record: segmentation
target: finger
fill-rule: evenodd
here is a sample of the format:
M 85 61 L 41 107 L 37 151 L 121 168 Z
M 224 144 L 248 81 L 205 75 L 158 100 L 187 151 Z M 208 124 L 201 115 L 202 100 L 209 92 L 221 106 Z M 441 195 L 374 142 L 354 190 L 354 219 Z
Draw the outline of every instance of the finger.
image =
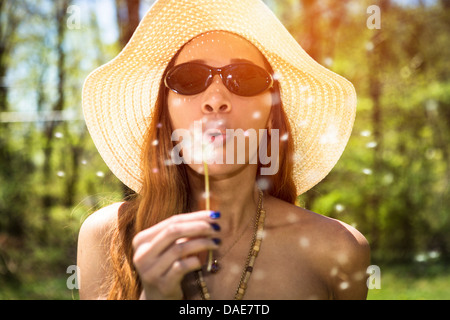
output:
M 155 275 L 160 276 L 166 273 L 176 261 L 208 250 L 217 250 L 218 246 L 213 239 L 203 238 L 198 238 L 187 241 L 179 242 L 174 244 L 160 256 L 156 257 L 150 257 L 150 253 L 146 256 L 142 256 L 142 261 L 135 261 L 140 267 L 136 266 L 139 270 L 140 273 L 145 273 L 150 272 Z
M 214 241 L 213 239 L 202 238 L 198 238 L 182 243 L 178 243 L 165 252 L 160 258 L 160 263 L 157 270 L 160 272 L 168 272 L 172 266 L 175 262 L 190 256 L 195 255 L 210 250 L 217 250 L 219 247 Z
M 163 277 L 163 281 L 164 285 L 168 288 L 173 288 L 180 285 L 180 284 L 183 279 L 188 273 L 192 272 L 201 268 L 201 263 L 198 257 L 193 256 L 178 260 L 173 263 L 171 267 L 168 271 Z
M 172 224 L 147 242 L 143 243 L 135 249 L 133 260 L 137 266 L 142 264 L 142 262 L 149 261 L 157 258 L 166 251 L 169 247 L 174 245 L 179 239 L 186 238 L 195 238 L 199 237 L 208 238 L 218 234 L 217 233 L 210 224 L 205 221 L 195 221 L 191 222 Z
M 205 238 L 217 237 L 218 233 L 217 229 L 215 229 L 216 224 L 212 224 L 208 222 L 204 221 L 195 221 L 191 222 L 181 223 L 171 225 L 154 237 L 155 243 L 155 249 L 158 251 L 164 251 L 175 242 L 184 242 L 180 240 L 188 238 L 197 238 L 201 237 Z
M 150 228 L 144 230 L 140 232 L 134 237 L 133 242 L 133 247 L 135 248 L 144 242 L 148 241 L 149 238 L 153 238 L 157 234 L 164 230 L 169 226 L 174 223 L 181 222 L 186 222 L 200 220 L 211 222 L 218 218 L 220 214 L 216 212 L 206 210 L 192 213 L 181 214 L 175 215 L 167 219 L 166 219 Z

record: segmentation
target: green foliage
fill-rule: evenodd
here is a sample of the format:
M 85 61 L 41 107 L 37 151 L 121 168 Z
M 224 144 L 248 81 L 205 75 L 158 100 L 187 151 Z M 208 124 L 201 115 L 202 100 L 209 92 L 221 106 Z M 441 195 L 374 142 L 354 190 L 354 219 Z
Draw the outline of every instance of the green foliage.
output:
M 380 282 L 381 288 L 368 290 L 368 300 L 447 300 L 450 295 L 450 275 L 446 266 L 435 264 L 417 264 L 411 267 L 411 265 L 390 266 L 380 267 L 381 271 Z
M 355 86 L 358 96 L 358 111 L 353 133 L 343 156 L 328 177 L 313 189 L 299 197 L 299 202 L 310 210 L 344 221 L 354 226 L 365 235 L 371 245 L 373 264 L 416 262 L 429 254 L 443 266 L 450 261 L 450 79 L 450 9 L 441 1 L 430 5 L 400 6 L 393 1 L 382 1 L 381 22 L 381 30 L 366 28 L 368 1 L 339 0 L 317 1 L 300 0 L 278 1 L 267 0 L 268 5 L 273 9 L 294 36 L 318 62 L 349 79 Z M 81 27 L 68 29 L 65 19 L 58 19 L 57 13 L 67 13 L 60 1 L 2 1 L 2 26 L 9 21 L 17 22 L 12 29 L 0 28 L 0 44 L 9 50 L 7 56 L 0 56 L 0 80 L 4 82 L 0 87 L 0 111 L 49 111 L 61 109 L 72 112 L 74 120 L 68 121 L 3 122 L 0 114 L 0 298 L 45 298 L 68 299 L 78 297 L 65 286 L 67 266 L 76 264 L 76 245 L 79 226 L 88 215 L 106 204 L 121 200 L 123 192 L 122 186 L 101 160 L 88 134 L 81 115 L 81 90 L 84 79 L 95 68 L 113 58 L 118 52 L 118 43 L 105 43 L 93 3 L 81 7 Z M 449 293 L 441 282 L 448 284 L 450 279 L 441 267 L 432 277 L 428 272 L 437 268 L 426 265 L 425 272 L 413 273 L 396 270 L 385 273 L 384 288 L 378 292 L 370 291 L 369 298 L 438 298 Z M 405 289 L 404 294 L 394 295 L 397 289 Z M 424 273 L 426 282 L 419 279 Z M 7 37 L 2 32 L 10 31 Z
M 437 4 L 426 7 L 400 7 L 392 3 L 382 13 L 382 29 L 370 30 L 361 26 L 365 23 L 363 11 L 347 11 L 339 30 L 333 30 L 326 26 L 330 21 L 322 22 L 320 35 L 324 38 L 338 38 L 331 67 L 335 71 L 349 78 L 355 85 L 358 95 L 358 110 L 353 134 L 342 158 L 329 176 L 315 188 L 300 198 L 309 209 L 344 221 L 357 227 L 371 243 L 373 262 L 401 262 L 412 261 L 419 251 L 438 250 L 441 260 L 449 261 L 450 229 L 448 209 L 449 201 L 450 161 L 449 157 L 450 145 L 449 63 L 448 10 Z M 318 56 L 325 63 L 324 53 Z M 300 33 L 305 27 L 299 26 Z M 321 48 L 328 46 L 321 43 Z

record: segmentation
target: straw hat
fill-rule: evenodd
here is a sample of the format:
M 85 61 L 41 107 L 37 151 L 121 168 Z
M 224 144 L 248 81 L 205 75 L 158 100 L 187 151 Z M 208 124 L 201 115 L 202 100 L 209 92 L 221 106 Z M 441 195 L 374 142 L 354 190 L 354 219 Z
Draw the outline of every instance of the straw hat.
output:
M 87 127 L 100 154 L 113 173 L 126 185 L 138 193 L 142 185 L 140 163 L 140 155 L 145 133 L 152 119 L 152 114 L 164 70 L 176 53 L 186 42 L 203 33 L 214 30 L 228 31 L 239 35 L 251 42 L 263 53 L 276 73 L 281 89 L 281 97 L 285 112 L 289 120 L 295 147 L 294 166 L 294 179 L 298 194 L 304 193 L 323 179 L 332 169 L 340 157 L 349 139 L 353 125 L 356 111 L 356 93 L 350 82 L 320 65 L 305 52 L 265 4 L 259 0 L 159 0 L 150 8 L 127 45 L 115 59 L 91 73 L 84 84 L 83 93 L 83 106 Z

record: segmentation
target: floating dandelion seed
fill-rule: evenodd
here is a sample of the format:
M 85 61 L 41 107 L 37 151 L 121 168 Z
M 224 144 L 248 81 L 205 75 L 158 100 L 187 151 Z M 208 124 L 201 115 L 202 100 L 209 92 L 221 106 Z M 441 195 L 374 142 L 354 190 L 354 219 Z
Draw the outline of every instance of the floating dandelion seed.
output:
M 435 251 L 432 251 L 428 252 L 428 254 L 429 258 L 434 259 L 436 259 L 440 257 L 440 253 L 439 252 L 434 250 Z
M 314 102 L 314 97 L 310 96 L 306 99 L 306 103 L 309 105 L 313 104 Z
M 202 174 L 204 173 L 204 168 L 203 167 L 199 167 L 196 169 L 197 173 Z
M 82 161 L 81 159 L 81 164 L 84 165 L 88 164 L 87 163 L 87 160 L 83 159 Z
M 363 271 L 361 271 L 356 273 L 355 273 L 353 277 L 354 280 L 358 281 L 363 280 L 366 276 L 367 273 Z
M 415 260 L 418 262 L 424 262 L 428 259 L 427 258 L 426 254 L 420 253 L 421 254 L 417 254 L 415 257 Z
M 338 256 L 336 257 L 339 264 L 342 265 L 347 263 L 349 259 L 347 255 L 348 254 L 340 253 L 336 255 Z
M 299 151 L 295 153 L 292 157 L 293 162 L 301 162 L 303 160 L 303 156 L 301 152 Z
M 287 215 L 286 220 L 290 223 L 294 223 L 298 222 L 299 218 L 297 214 L 291 212 Z
M 304 127 L 308 125 L 308 121 L 306 120 L 302 120 L 298 122 L 297 125 L 298 128 Z
M 63 177 L 65 176 L 65 172 L 63 171 L 58 171 L 57 174 L 57 176 L 62 178 Z
M 325 133 L 321 136 L 320 141 L 321 144 L 333 144 L 338 142 L 338 128 L 334 125 L 330 125 L 327 129 Z
M 290 134 L 286 133 L 282 135 L 280 139 L 282 141 L 287 141 L 289 136 L 289 135 Z
M 374 44 L 371 42 L 367 42 L 365 46 L 366 50 L 368 51 L 372 51 L 374 48 Z
M 299 89 L 300 93 L 303 93 L 309 90 L 310 87 L 307 85 L 301 85 Z
M 404 66 L 402 69 L 401 67 L 400 74 L 403 79 L 407 79 L 408 78 L 412 75 L 412 71 L 411 70 L 408 66 Z
M 435 158 L 437 154 L 436 150 L 431 148 L 428 148 L 425 152 L 425 157 L 429 160 L 431 160 Z
M 63 136 L 63 133 L 59 132 L 56 132 L 54 135 L 55 137 L 59 139 L 63 138 L 64 134 Z
M 371 131 L 369 130 L 365 130 L 361 132 L 360 134 L 362 135 L 360 136 L 367 137 L 371 136 Z
M 206 200 L 209 199 L 209 193 L 207 193 L 206 191 L 202 193 L 201 196 L 202 198 Z
M 337 204 L 335 205 L 335 209 L 337 212 L 341 212 L 345 210 L 345 207 L 341 204 Z
M 235 263 L 232 263 L 230 266 L 230 273 L 234 274 L 236 275 L 241 273 L 241 271 L 242 271 L 240 266 Z
M 324 59 L 324 64 L 329 67 L 331 67 L 333 64 L 333 59 L 330 57 L 328 57 Z
M 279 72 L 274 72 L 273 77 L 274 80 L 277 81 L 282 79 L 282 74 Z
M 348 282 L 344 281 L 340 283 L 339 287 L 341 290 L 345 290 L 349 288 L 350 286 Z
M 330 271 L 330 276 L 333 277 L 337 276 L 338 274 L 338 269 L 337 267 L 333 267 Z
M 254 120 L 255 119 L 259 119 L 261 116 L 261 112 L 257 111 L 255 111 L 252 116 Z
M 373 172 L 371 169 L 367 168 L 363 169 L 362 172 L 366 175 L 371 175 Z
M 104 173 L 101 171 L 97 171 L 96 174 L 97 177 L 103 178 L 104 177 Z
M 382 180 L 383 182 L 383 184 L 387 185 L 391 184 L 394 180 L 394 178 L 393 174 L 389 173 L 388 173 L 384 175 Z
M 174 165 L 174 161 L 173 163 L 172 159 L 166 159 L 165 161 L 164 159 L 164 164 L 165 166 L 169 166 Z
M 433 99 L 428 99 L 425 104 L 426 111 L 432 113 L 437 113 L 438 111 L 439 105 L 438 101 L 437 101 Z
M 373 141 L 371 142 L 370 142 L 366 144 L 366 148 L 375 148 L 377 146 L 377 142 Z
M 258 280 L 264 280 L 266 277 L 266 275 L 264 271 L 260 269 L 257 269 L 253 271 L 253 277 L 252 279 L 260 281 Z
M 310 246 L 310 240 L 308 238 L 302 237 L 299 240 L 299 244 L 302 248 L 306 248 Z
M 260 238 L 265 238 L 267 234 L 266 231 L 262 230 L 258 230 L 257 233 L 257 237 Z
M 157 146 L 159 143 L 159 141 L 158 140 L 154 140 L 152 143 L 153 146 Z
M 262 191 L 268 190 L 270 187 L 270 180 L 267 178 L 259 178 L 257 182 L 257 183 L 259 187 Z

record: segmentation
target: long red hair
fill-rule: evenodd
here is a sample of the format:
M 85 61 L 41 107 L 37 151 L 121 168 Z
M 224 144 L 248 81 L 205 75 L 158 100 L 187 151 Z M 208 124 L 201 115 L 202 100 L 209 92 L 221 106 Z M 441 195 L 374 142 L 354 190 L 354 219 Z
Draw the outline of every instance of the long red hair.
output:
M 173 215 L 190 211 L 190 189 L 185 165 L 166 165 L 175 144 L 171 141 L 172 129 L 166 101 L 167 89 L 163 83 L 160 89 L 151 124 L 149 127 L 142 151 L 141 160 L 143 184 L 141 192 L 132 196 L 123 204 L 119 210 L 117 227 L 113 232 L 110 251 L 111 263 L 113 271 L 108 284 L 108 299 L 139 299 L 142 289 L 141 282 L 133 264 L 133 256 L 132 239 L 137 233 L 158 223 Z M 279 84 L 275 81 L 272 92 L 274 102 L 271 111 L 271 123 L 269 127 L 279 130 L 279 169 L 276 175 L 264 176 L 268 187 L 264 192 L 294 205 L 296 197 L 296 191 L 292 176 L 293 168 L 293 144 L 291 139 L 280 139 L 286 134 L 291 135 L 288 121 L 282 107 Z M 165 74 L 175 63 L 176 55 L 166 69 Z M 256 180 L 260 177 L 260 170 L 262 166 L 259 162 Z M 268 139 L 268 155 L 270 155 L 270 144 Z M 266 66 L 272 71 L 268 61 Z M 158 140 L 157 144 L 152 142 Z

